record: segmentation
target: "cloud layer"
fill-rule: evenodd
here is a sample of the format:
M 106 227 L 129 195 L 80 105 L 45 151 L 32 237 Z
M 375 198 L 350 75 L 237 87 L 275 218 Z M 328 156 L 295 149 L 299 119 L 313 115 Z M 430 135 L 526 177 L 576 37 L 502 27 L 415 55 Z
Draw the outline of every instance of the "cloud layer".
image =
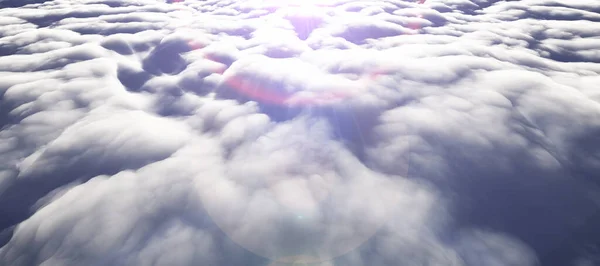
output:
M 22 2 L 0 1 L 0 173 L 0 265 L 504 265 L 593 265 L 599 263 L 600 183 L 596 176 L 600 169 L 600 4 L 591 0 L 551 0 L 496 1 L 488 0 L 372 1 L 337 0 L 310 4 L 291 1 L 186 1 L 170 4 L 159 1 L 58 0 Z

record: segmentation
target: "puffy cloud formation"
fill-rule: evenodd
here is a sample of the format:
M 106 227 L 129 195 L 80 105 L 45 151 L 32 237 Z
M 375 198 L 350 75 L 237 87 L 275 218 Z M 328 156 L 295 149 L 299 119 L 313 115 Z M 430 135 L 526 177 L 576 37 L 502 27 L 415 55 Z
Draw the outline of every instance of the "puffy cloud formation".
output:
M 591 0 L 430 0 L 425 2 L 393 0 L 259 1 L 56 0 L 52 1 L 0 1 L 0 265 L 445 265 L 475 266 L 508 265 L 595 265 L 600 262 L 600 136 L 600 4 Z

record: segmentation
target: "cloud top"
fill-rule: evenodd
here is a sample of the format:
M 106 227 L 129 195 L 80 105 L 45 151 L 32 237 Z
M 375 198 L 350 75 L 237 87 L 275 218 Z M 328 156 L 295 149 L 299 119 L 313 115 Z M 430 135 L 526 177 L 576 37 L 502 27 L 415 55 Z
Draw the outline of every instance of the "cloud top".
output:
M 0 1 L 0 144 L 0 265 L 274 265 L 592 265 L 597 262 L 600 186 L 595 174 L 600 170 L 600 140 L 599 47 L 600 5 L 591 0 L 457 1 L 367 1 L 339 0 L 318 4 L 264 1 L 153 1 L 58 0 L 22 2 Z

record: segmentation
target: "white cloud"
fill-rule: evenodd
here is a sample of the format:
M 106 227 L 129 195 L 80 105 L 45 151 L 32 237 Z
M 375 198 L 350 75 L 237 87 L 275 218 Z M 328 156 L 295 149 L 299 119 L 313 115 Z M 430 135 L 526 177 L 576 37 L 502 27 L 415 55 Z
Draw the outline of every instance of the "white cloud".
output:
M 170 4 L 161 1 L 54 0 L 29 3 L 0 2 L 17 8 L 0 8 L 0 241 L 0 265 L 279 265 L 292 264 L 347 265 L 585 265 L 597 257 L 592 248 L 600 246 L 593 234 L 579 233 L 597 231 L 600 187 L 595 175 L 600 169 L 600 98 L 598 83 L 600 57 L 598 3 L 591 0 L 528 0 L 522 1 L 430 0 L 420 6 L 416 1 L 334 1 L 318 6 L 267 1 L 186 1 Z

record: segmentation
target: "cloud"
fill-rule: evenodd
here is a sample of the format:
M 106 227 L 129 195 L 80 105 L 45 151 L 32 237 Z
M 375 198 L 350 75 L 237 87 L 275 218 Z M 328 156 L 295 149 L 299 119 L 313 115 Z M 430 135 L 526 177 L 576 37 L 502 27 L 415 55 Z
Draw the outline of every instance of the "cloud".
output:
M 0 43 L 0 265 L 418 265 L 589 265 L 597 258 L 600 190 L 596 174 L 600 169 L 598 66 L 599 4 L 589 0 L 461 1 L 334 1 L 319 6 L 253 1 L 153 1 L 58 0 L 0 3 Z

